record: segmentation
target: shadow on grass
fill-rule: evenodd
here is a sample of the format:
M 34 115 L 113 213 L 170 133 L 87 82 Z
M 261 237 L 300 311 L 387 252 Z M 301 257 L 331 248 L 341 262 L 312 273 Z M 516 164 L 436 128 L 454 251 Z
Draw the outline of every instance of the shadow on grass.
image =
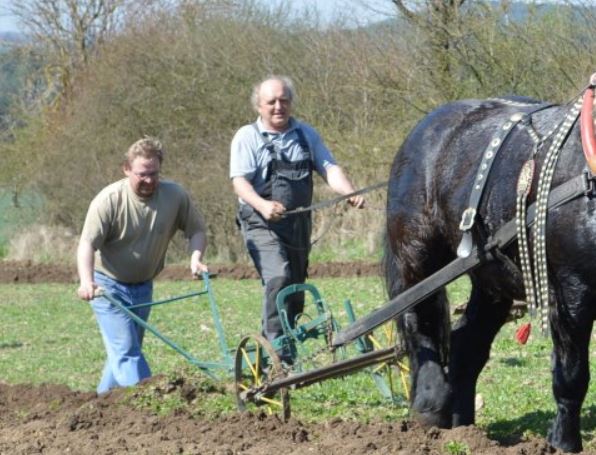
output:
M 508 357 L 506 358 L 500 359 L 499 362 L 507 366 L 514 367 L 522 367 L 527 365 L 528 363 L 527 359 L 522 359 L 514 357 Z
M 497 421 L 486 426 L 486 430 L 489 437 L 502 443 L 508 445 L 513 445 L 518 443 L 522 440 L 523 434 L 527 432 L 545 437 L 555 416 L 554 412 L 535 411 L 527 414 L 517 419 Z M 582 432 L 591 432 L 596 430 L 596 405 L 583 407 L 581 415 L 581 422 Z
M 0 343 L 0 349 L 10 349 L 19 348 L 23 346 L 23 343 L 21 342 L 15 341 L 13 342 L 6 342 Z

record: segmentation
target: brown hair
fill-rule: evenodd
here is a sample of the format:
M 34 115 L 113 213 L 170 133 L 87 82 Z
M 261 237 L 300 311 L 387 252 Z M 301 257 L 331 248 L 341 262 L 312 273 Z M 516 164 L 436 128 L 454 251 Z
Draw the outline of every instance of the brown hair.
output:
M 145 137 L 137 141 L 130 146 L 125 155 L 125 165 L 130 164 L 136 157 L 151 158 L 157 157 L 161 166 L 165 152 L 162 143 L 157 138 L 146 136 Z

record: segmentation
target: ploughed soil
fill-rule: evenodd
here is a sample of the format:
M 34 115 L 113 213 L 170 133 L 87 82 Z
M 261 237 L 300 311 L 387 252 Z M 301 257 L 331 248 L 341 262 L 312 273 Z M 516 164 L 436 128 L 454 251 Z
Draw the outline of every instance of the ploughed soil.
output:
M 35 263 L 28 261 L 0 261 L 0 283 L 24 283 L 77 282 L 77 274 L 75 265 L 61 265 L 41 263 Z M 379 264 L 355 262 L 348 263 L 328 263 L 312 264 L 309 268 L 309 277 L 341 277 L 375 275 L 380 273 Z M 246 264 L 218 265 L 210 265 L 210 272 L 223 278 L 240 279 L 254 279 L 258 277 L 253 266 Z M 187 280 L 191 278 L 188 267 L 181 265 L 169 265 L 158 275 L 158 280 Z
M 464 427 L 448 430 L 434 428 L 424 429 L 409 421 L 360 423 L 337 418 L 323 423 L 305 423 L 292 418 L 287 422 L 282 422 L 278 416 L 263 413 L 235 413 L 217 417 L 196 417 L 185 409 L 164 417 L 132 406 L 129 391 L 118 390 L 99 397 L 92 393 L 75 392 L 62 385 L 8 385 L 0 383 L 0 454 L 7 454 L 164 454 L 207 454 L 222 455 L 245 454 L 261 455 L 281 453 L 285 454 L 358 455 L 370 454 L 429 455 L 453 454 L 496 455 L 503 454 L 518 455 L 561 454 L 549 446 L 543 438 L 534 438 L 509 444 L 501 444 L 491 440 L 477 427 Z M 201 391 L 185 386 L 181 378 L 161 390 L 165 393 L 179 393 L 189 401 L 201 399 Z M 154 378 L 147 383 L 137 386 L 136 391 L 150 386 L 160 378 Z
M 261 455 L 270 454 L 363 454 L 422 454 L 527 455 L 560 454 L 542 438 L 496 442 L 489 439 L 483 431 L 475 427 L 464 427 L 448 430 L 421 427 L 411 421 L 379 422 L 362 423 L 335 419 L 322 423 L 308 423 L 293 419 L 283 423 L 277 416 L 260 413 L 235 413 L 218 416 L 198 416 L 192 414 L 192 403 L 206 393 L 214 393 L 195 386 L 181 378 L 164 384 L 165 378 L 153 378 L 131 390 L 118 390 L 99 397 L 94 393 L 73 391 L 62 385 L 3 384 L 0 376 L 0 455 L 37 454 L 204 454 L 224 455 L 245 454 Z M 75 268 L 8 262 L 0 262 L 0 283 L 76 282 Z M 177 393 L 188 406 L 166 416 L 133 406 L 134 393 Z M 377 266 L 363 264 L 315 265 L 311 270 L 311 276 L 341 276 L 379 273 Z M 213 266 L 211 271 L 227 277 L 252 278 L 254 273 L 249 266 L 220 267 Z M 167 267 L 160 279 L 186 279 L 189 274 L 184 267 Z

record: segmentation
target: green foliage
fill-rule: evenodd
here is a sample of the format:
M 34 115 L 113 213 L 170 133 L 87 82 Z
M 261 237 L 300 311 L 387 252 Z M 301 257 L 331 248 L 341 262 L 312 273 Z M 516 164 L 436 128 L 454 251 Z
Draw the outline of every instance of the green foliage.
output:
M 73 67 L 68 96 L 53 98 L 38 75 L 24 92 L 14 86 L 40 67 L 52 76 L 51 65 L 43 65 L 23 48 L 23 65 L 14 54 L 0 54 L 0 67 L 9 75 L 0 94 L 19 93 L 18 104 L 41 105 L 43 109 L 17 109 L 15 127 L 0 145 L 0 185 L 22 191 L 31 186 L 45 195 L 44 219 L 79 231 L 90 200 L 106 184 L 122 176 L 120 165 L 124 151 L 133 141 L 146 134 L 160 137 L 168 149 L 163 176 L 182 182 L 205 212 L 209 230 L 209 257 L 225 261 L 246 260 L 246 255 L 234 221 L 236 203 L 228 177 L 229 144 L 236 129 L 255 118 L 248 101 L 252 85 L 268 73 L 283 73 L 293 76 L 298 89 L 297 116 L 317 126 L 326 142 L 359 188 L 387 179 L 394 154 L 412 126 L 428 111 L 453 98 L 500 96 L 513 93 L 556 101 L 568 101 L 583 86 L 594 66 L 596 20 L 591 8 L 586 11 L 560 3 L 549 8 L 525 7 L 525 15 L 513 14 L 516 3 L 466 2 L 466 8 L 449 12 L 449 27 L 434 26 L 442 19 L 435 10 L 425 29 L 399 16 L 395 20 L 365 28 L 345 29 L 338 23 L 323 29 L 309 15 L 289 20 L 282 10 L 268 9 L 250 1 L 236 2 L 183 2 L 178 9 L 152 10 L 151 14 L 122 16 L 126 26 L 103 38 L 85 58 L 85 65 Z M 319 256 L 326 259 L 346 245 L 357 245 L 359 258 L 377 257 L 383 228 L 384 195 L 381 191 L 369 195 L 369 210 L 328 210 L 315 218 L 315 236 L 331 224 Z M 177 259 L 184 253 L 184 243 L 177 239 L 171 257 Z M 332 196 L 318 180 L 316 192 L 319 199 Z
M 4 118 L 8 113 L 10 102 L 10 96 L 19 91 L 18 90 L 19 86 L 22 82 L 19 76 L 17 68 L 19 63 L 17 59 L 8 52 L 0 52 L 0 74 L 2 74 L 2 78 L 0 78 L 0 118 Z
M 31 192 L 23 194 L 13 192 L 3 191 L 0 188 L 0 258 L 6 256 L 8 249 L 9 240 L 18 232 L 22 232 L 24 228 L 36 222 L 40 213 L 43 202 L 42 198 L 37 194 Z
M 453 455 L 470 455 L 471 453 L 469 446 L 465 443 L 457 441 L 449 441 L 444 444 L 444 450 L 446 454 Z
M 43 89 L 43 84 L 40 78 L 40 73 L 43 59 L 36 50 L 24 42 L 16 42 L 5 48 L 0 48 L 0 145 L 4 142 L 10 142 L 14 140 L 14 129 L 26 127 L 29 113 L 34 112 L 37 117 L 41 113 L 36 109 Z
M 378 249 L 370 249 L 379 246 L 374 242 L 376 238 L 370 239 L 368 243 L 365 240 L 345 238 L 339 243 L 325 243 L 325 234 L 322 234 L 321 238 L 313 248 L 309 259 L 310 263 L 340 262 L 344 262 L 364 260 L 376 263 L 380 262 L 383 253 Z
M 196 370 L 192 370 L 188 367 L 182 367 L 178 370 L 170 372 L 159 377 L 146 387 L 130 388 L 127 401 L 135 407 L 150 409 L 158 415 L 167 415 L 184 408 L 192 414 L 215 418 L 223 414 L 231 412 L 235 409 L 235 402 L 222 385 L 202 376 L 197 375 Z M 197 406 L 199 400 L 202 402 Z

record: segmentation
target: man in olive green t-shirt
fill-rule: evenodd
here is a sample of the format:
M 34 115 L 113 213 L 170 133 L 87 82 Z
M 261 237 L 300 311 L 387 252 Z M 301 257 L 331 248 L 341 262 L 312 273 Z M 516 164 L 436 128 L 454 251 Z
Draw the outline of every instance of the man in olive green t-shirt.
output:
M 104 393 L 115 387 L 130 386 L 152 375 L 141 350 L 144 330 L 129 317 L 102 297 L 93 298 L 95 291 L 99 286 L 128 306 L 152 301 L 152 281 L 163 268 L 168 244 L 177 230 L 181 230 L 188 239 L 191 253 L 190 271 L 194 275 L 208 270 L 202 259 L 206 245 L 205 224 L 201 214 L 192 203 L 189 195 L 179 184 L 169 181 L 160 181 L 159 177 L 164 151 L 160 142 L 153 138 L 144 138 L 134 143 L 127 152 L 123 168 L 126 178 L 111 184 L 98 193 L 91 203 L 86 217 L 77 252 L 77 263 L 80 282 L 78 293 L 80 298 L 91 301 L 107 352 L 107 358 L 101 380 L 97 388 L 97 393 Z M 148 319 L 151 306 L 132 310 L 144 320 Z

